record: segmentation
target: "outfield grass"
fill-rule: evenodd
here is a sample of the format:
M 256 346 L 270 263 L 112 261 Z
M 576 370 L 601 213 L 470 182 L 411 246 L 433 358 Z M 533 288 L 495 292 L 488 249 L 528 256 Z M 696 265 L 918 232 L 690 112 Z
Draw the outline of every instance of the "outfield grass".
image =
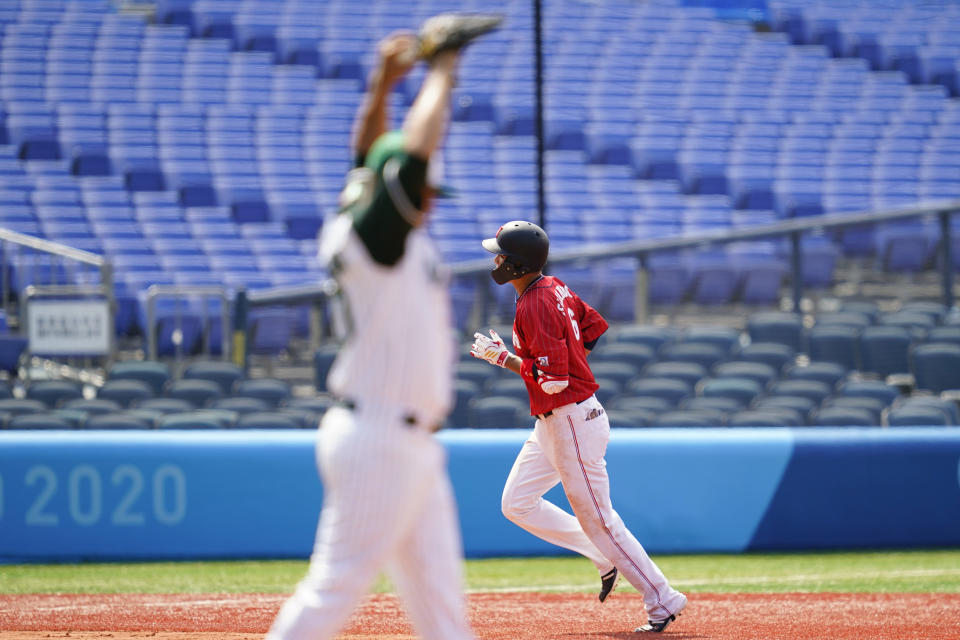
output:
M 676 588 L 692 592 L 960 592 L 960 550 L 926 551 L 668 556 L 654 557 Z M 0 565 L 0 594 L 57 593 L 243 593 L 247 592 L 288 593 L 307 570 L 306 561 L 235 561 L 111 564 Z M 594 592 L 599 582 L 591 563 L 580 557 L 518 558 L 471 560 L 466 565 L 468 588 L 474 591 L 525 591 Z M 392 588 L 386 579 L 380 579 L 374 589 L 387 592 Z M 624 582 L 620 588 L 632 589 Z

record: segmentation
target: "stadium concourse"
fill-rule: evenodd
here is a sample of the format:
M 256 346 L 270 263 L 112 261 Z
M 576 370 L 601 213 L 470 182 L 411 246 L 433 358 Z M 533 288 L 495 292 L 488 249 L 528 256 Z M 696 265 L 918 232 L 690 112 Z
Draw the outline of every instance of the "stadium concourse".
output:
M 314 342 L 309 307 L 251 308 L 247 341 L 252 367 L 223 361 L 224 313 L 241 289 L 250 292 L 319 283 L 328 276 L 314 262 L 317 232 L 331 213 L 350 162 L 347 140 L 378 38 L 444 10 L 498 10 L 506 15 L 505 27 L 466 52 L 444 156 L 447 181 L 458 197 L 438 203 L 429 230 L 451 264 L 486 257 L 478 242 L 506 220 L 538 216 L 534 11 L 527 1 L 457 2 L 398 0 L 362 3 L 291 0 L 160 0 L 156 2 L 11 0 L 0 9 L 0 228 L 102 256 L 113 267 L 116 351 L 108 366 L 40 369 L 20 357 L 27 343 L 21 314 L 30 286 L 97 285 L 97 272 L 3 237 L 4 321 L 0 422 L 4 428 L 310 428 L 329 402 L 322 379 L 336 344 Z M 689 237 L 817 216 L 881 210 L 960 198 L 960 4 L 901 0 L 573 2 L 543 1 L 544 224 L 555 250 L 633 239 Z M 785 237 L 652 255 L 648 259 L 650 317 L 634 317 L 636 257 L 552 268 L 615 324 L 592 358 L 613 426 L 960 425 L 954 392 L 960 388 L 960 320 L 941 300 L 936 270 L 956 268 L 939 262 L 940 225 L 921 217 L 803 237 L 802 309 L 789 312 L 790 246 Z M 465 335 L 451 427 L 529 426 L 528 410 L 494 369 L 469 360 Z M 466 305 L 486 284 L 456 280 L 457 323 L 466 332 Z M 490 289 L 490 319 L 510 317 L 510 300 Z M 420 82 L 417 71 L 393 98 L 405 106 Z M 193 296 L 196 287 L 223 290 L 212 305 Z M 151 285 L 169 287 L 183 298 L 150 299 Z

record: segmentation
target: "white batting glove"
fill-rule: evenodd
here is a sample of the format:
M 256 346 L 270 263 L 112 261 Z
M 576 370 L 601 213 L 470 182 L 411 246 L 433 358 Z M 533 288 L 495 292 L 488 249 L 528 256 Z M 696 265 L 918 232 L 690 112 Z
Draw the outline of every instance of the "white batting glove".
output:
M 507 359 L 511 355 L 500 336 L 492 328 L 489 332 L 491 337 L 488 337 L 480 333 L 474 333 L 474 342 L 471 349 L 471 355 L 479 359 L 483 359 L 497 366 L 504 367 Z

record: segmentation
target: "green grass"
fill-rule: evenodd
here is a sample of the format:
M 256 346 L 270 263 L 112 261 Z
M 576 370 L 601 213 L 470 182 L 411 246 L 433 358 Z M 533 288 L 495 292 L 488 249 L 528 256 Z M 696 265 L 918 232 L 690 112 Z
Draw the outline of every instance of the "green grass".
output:
M 655 560 L 677 588 L 692 592 L 960 592 L 960 550 L 819 553 L 669 556 L 657 556 Z M 0 594 L 57 593 L 164 593 L 249 592 L 288 593 L 306 571 L 306 561 L 237 561 L 110 564 L 0 565 Z M 591 563 L 578 557 L 489 559 L 468 561 L 465 569 L 470 591 L 527 590 L 566 592 L 593 592 L 598 587 L 598 578 Z M 380 578 L 374 588 L 379 591 L 391 590 L 388 580 Z M 632 589 L 623 581 L 621 589 Z

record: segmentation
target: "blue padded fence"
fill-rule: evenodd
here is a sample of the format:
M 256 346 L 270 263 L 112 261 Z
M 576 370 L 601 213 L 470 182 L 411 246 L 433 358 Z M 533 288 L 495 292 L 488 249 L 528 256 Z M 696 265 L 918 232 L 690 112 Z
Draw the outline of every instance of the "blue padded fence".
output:
M 730 552 L 840 548 L 874 548 L 960 546 L 960 428 L 910 428 L 782 429 L 614 429 L 607 455 L 614 506 L 651 553 Z M 8 432 L 0 434 L 0 559 L 11 561 L 287 557 L 308 557 L 323 493 L 314 468 L 313 431 L 175 432 Z M 500 492 L 515 455 L 528 434 L 526 430 L 456 430 L 440 434 L 450 452 L 450 468 L 457 495 L 466 555 L 470 557 L 556 554 L 564 552 L 520 530 L 500 514 Z M 561 492 L 554 488 L 549 497 L 567 506 Z

